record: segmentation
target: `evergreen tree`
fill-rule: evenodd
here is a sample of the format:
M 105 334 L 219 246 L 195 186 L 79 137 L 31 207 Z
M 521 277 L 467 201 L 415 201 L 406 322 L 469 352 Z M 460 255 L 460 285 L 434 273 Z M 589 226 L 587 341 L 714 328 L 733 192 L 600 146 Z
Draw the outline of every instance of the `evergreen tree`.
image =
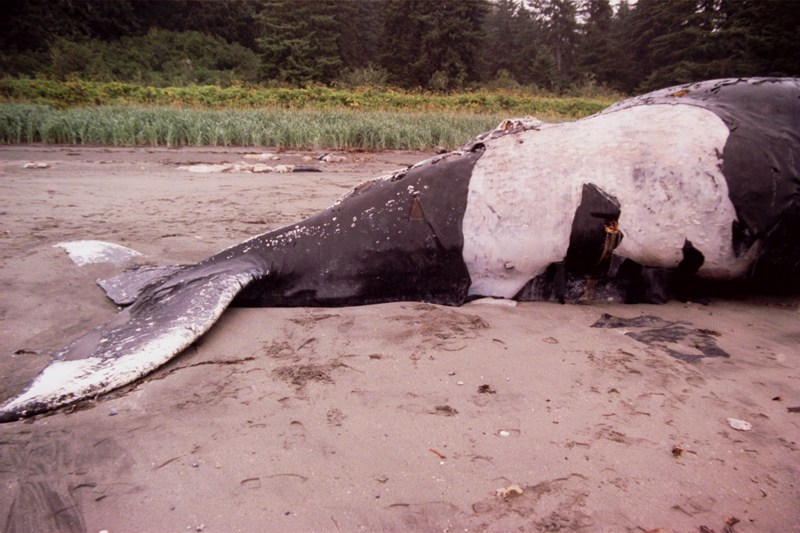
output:
M 612 62 L 616 52 L 616 44 L 613 39 L 612 31 L 613 11 L 609 0 L 587 0 L 582 8 L 585 18 L 577 56 L 578 68 L 582 76 L 591 78 L 599 83 L 609 84 L 616 74 L 615 66 Z
M 484 42 L 483 19 L 488 9 L 487 2 L 474 0 L 456 2 L 429 2 L 430 11 L 422 18 L 428 30 L 423 37 L 422 48 L 423 55 L 418 61 L 421 69 L 430 73 L 429 85 L 441 90 L 460 88 L 469 82 L 478 81 L 481 68 L 481 55 L 480 50 Z
M 766 2 L 754 0 L 719 0 L 720 19 L 718 30 L 728 52 L 726 57 L 731 64 L 729 70 L 737 76 L 800 76 L 800 48 L 797 43 L 800 36 L 800 2 L 794 1 Z
M 75 41 L 83 41 L 91 38 L 110 39 L 131 34 L 139 30 L 140 24 L 129 1 L 107 2 L 94 1 L 40 0 L 15 1 L 0 1 L 0 49 L 6 53 L 19 53 L 37 50 L 45 50 L 55 37 L 63 37 Z
M 196 31 L 209 36 L 219 37 L 230 43 L 237 43 L 257 52 L 257 39 L 259 32 L 256 16 L 262 2 L 254 0 L 162 0 L 133 1 L 128 0 L 132 7 L 133 15 L 140 30 L 135 35 L 145 35 L 152 27 L 177 32 Z M 122 3 L 118 1 L 99 0 L 99 3 Z
M 351 69 L 361 69 L 380 64 L 381 42 L 385 13 L 387 3 L 373 0 L 350 0 L 337 3 L 338 11 L 335 16 L 339 29 L 339 39 L 338 44 L 341 54 L 342 66 Z
M 27 50 L 45 46 L 55 37 L 63 37 L 77 42 L 93 39 L 108 41 L 124 37 L 145 35 L 152 28 L 178 32 L 195 31 L 212 36 L 220 37 L 231 43 L 235 42 L 255 50 L 255 14 L 260 3 L 255 0 L 222 1 L 218 0 L 151 0 L 145 1 L 125 0 L 8 0 L 0 3 L 0 43 L 3 49 Z
M 483 78 L 488 81 L 498 78 L 498 73 L 505 71 L 516 82 L 523 84 L 535 83 L 549 87 L 552 81 L 552 75 L 548 59 L 542 64 L 540 50 L 544 46 L 543 33 L 538 22 L 533 16 L 532 12 L 527 9 L 523 0 L 498 0 L 492 7 L 486 18 L 485 26 L 486 42 L 483 55 L 486 68 Z M 550 53 L 545 49 L 545 56 Z
M 529 0 L 529 4 L 542 26 L 550 54 L 555 62 L 556 76 L 554 89 L 560 91 L 568 86 L 573 76 L 574 58 L 577 50 L 579 38 L 577 16 L 577 4 L 575 0 Z M 547 53 L 540 50 L 540 57 L 545 58 Z
M 635 66 L 633 40 L 633 16 L 627 0 L 622 0 L 619 4 L 612 20 L 611 33 L 611 40 L 614 44 L 614 50 L 613 57 L 607 59 L 608 63 L 609 83 L 611 87 L 624 93 L 632 93 L 639 82 L 638 72 Z
M 529 82 L 536 86 L 544 89 L 548 91 L 558 91 L 562 86 L 562 81 L 558 73 L 557 62 L 555 57 L 551 52 L 549 46 L 543 45 L 536 49 L 529 66 L 528 73 L 528 78 Z
M 382 65 L 389 73 L 391 82 L 402 87 L 428 87 L 436 89 L 453 89 L 479 79 L 481 55 L 480 51 L 484 38 L 482 25 L 483 19 L 488 10 L 488 3 L 484 0 L 464 0 L 456 2 L 435 2 L 411 0 L 404 0 L 388 3 L 384 27 Z
M 262 79 L 301 84 L 312 82 L 328 83 L 335 79 L 339 73 L 342 63 L 338 42 L 339 33 L 335 19 L 337 9 L 335 0 L 308 0 L 303 2 L 283 1 L 269 1 L 264 3 L 264 7 L 259 17 L 263 25 L 263 35 L 258 41 L 260 47 L 263 51 L 261 58 Z
M 522 2 L 521 9 L 517 12 L 516 21 L 517 49 L 507 52 L 518 57 L 520 62 L 519 81 L 524 84 L 534 84 L 551 89 L 557 77 L 555 66 L 555 60 L 546 42 L 546 32 L 542 24 L 528 8 Z
M 640 90 L 644 92 L 662 87 L 726 75 L 720 61 L 719 35 L 714 33 L 716 13 L 714 0 L 676 0 L 647 2 L 651 6 L 643 11 L 650 15 L 639 23 L 653 26 L 644 54 L 647 76 L 640 86 Z
M 487 70 L 483 77 L 488 80 L 492 80 L 496 78 L 499 71 L 504 70 L 510 74 L 517 81 L 521 70 L 520 65 L 518 30 L 518 14 L 521 8 L 520 3 L 516 0 L 499 0 L 492 5 L 490 12 L 487 15 L 484 27 L 484 32 L 486 36 L 486 42 L 484 58 Z
M 405 0 L 390 2 L 386 9 L 383 29 L 381 65 L 389 74 L 389 82 L 394 85 L 407 88 L 416 87 L 421 87 L 428 82 L 423 73 L 412 67 L 421 55 L 421 43 L 423 34 L 425 30 L 421 17 L 424 1 Z

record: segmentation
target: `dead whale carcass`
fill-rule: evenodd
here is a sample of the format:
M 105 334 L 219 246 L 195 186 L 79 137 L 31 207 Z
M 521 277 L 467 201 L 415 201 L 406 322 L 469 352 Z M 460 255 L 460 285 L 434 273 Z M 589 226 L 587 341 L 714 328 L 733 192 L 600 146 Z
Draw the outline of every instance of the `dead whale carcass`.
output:
M 107 284 L 128 306 L 110 322 L 67 345 L 23 393 L 0 407 L 0 421 L 9 421 L 112 390 L 157 368 L 201 336 L 230 304 L 257 306 L 354 305 L 409 299 L 457 306 L 475 296 L 570 299 L 584 296 L 589 287 L 599 296 L 647 292 L 655 273 L 673 273 L 677 279 L 739 280 L 747 277 L 797 281 L 800 259 L 800 81 L 796 79 L 715 80 L 663 90 L 619 103 L 601 113 L 573 123 L 547 125 L 531 120 L 508 121 L 457 150 L 361 185 L 326 210 L 295 224 L 250 239 L 193 265 L 127 273 Z

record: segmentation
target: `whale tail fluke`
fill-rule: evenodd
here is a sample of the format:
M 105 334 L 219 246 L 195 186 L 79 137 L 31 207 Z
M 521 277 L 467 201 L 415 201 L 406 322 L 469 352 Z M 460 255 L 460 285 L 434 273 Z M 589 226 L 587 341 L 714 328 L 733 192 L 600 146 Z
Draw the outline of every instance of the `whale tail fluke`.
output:
M 108 392 L 150 373 L 186 348 L 211 327 L 242 288 L 261 275 L 256 269 L 231 268 L 226 270 L 182 267 L 174 275 L 147 285 L 132 305 L 119 312 L 111 321 L 74 341 L 54 356 L 53 361 L 39 374 L 22 394 L 0 406 L 0 422 L 12 421 Z

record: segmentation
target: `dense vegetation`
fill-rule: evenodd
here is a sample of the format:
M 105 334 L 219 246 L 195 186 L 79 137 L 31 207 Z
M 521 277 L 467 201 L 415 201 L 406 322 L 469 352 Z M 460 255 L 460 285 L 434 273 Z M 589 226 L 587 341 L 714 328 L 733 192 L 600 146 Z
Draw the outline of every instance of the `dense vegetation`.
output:
M 800 2 L 747 0 L 621 0 L 612 6 L 610 0 L 347 0 L 7 0 L 0 3 L 0 142 L 55 142 L 127 145 L 138 144 L 178 146 L 184 144 L 399 148 L 453 147 L 496 125 L 506 115 L 533 115 L 546 120 L 576 119 L 598 111 L 624 95 L 707 78 L 738 76 L 800 76 Z
M 187 108 L 271 108 L 323 110 L 341 108 L 353 110 L 381 110 L 399 112 L 436 112 L 503 113 L 507 115 L 534 115 L 541 119 L 550 120 L 576 119 L 598 112 L 613 102 L 612 98 L 547 97 L 520 91 L 503 90 L 448 94 L 426 94 L 396 90 L 378 90 L 367 88 L 348 90 L 318 86 L 306 88 L 267 88 L 260 86 L 234 86 L 223 88 L 216 86 L 201 86 L 161 88 L 115 82 L 60 81 L 41 79 L 22 79 L 0 78 L 0 101 L 37 103 L 59 108 L 98 105 L 172 106 Z
M 4 76 L 127 82 L 159 87 L 213 84 L 225 87 L 242 83 L 303 87 L 309 84 L 385 87 L 389 85 L 409 90 L 438 91 L 496 88 L 536 90 L 562 94 L 612 92 L 632 93 L 699 79 L 733 76 L 800 76 L 800 2 L 788 1 L 736 0 L 646 0 L 631 5 L 623 0 L 614 9 L 608 0 L 467 0 L 444 2 L 417 0 L 376 1 L 168 0 L 7 0 L 0 3 L 0 74 Z
M 51 142 L 75 144 L 150 145 L 236 145 L 259 146 L 394 149 L 429 149 L 437 145 L 453 148 L 480 133 L 490 130 L 509 115 L 533 115 L 548 120 L 576 119 L 600 111 L 612 100 L 564 97 L 558 98 L 502 91 L 446 95 L 410 93 L 396 90 L 378 91 L 371 89 L 348 91 L 319 87 L 304 89 L 281 88 L 196 86 L 181 88 L 155 88 L 132 84 L 71 81 L 1 79 L 0 84 L 0 125 L 0 142 Z
M 126 146 L 139 145 L 162 146 L 272 146 L 282 148 L 314 148 L 429 149 L 435 146 L 456 147 L 478 134 L 494 128 L 503 119 L 500 115 L 454 113 L 445 111 L 396 113 L 384 111 L 356 111 L 341 109 L 239 109 L 217 110 L 168 107 L 148 108 L 129 106 L 81 107 L 57 110 L 49 106 L 24 104 L 0 104 L 0 143 L 33 142 Z

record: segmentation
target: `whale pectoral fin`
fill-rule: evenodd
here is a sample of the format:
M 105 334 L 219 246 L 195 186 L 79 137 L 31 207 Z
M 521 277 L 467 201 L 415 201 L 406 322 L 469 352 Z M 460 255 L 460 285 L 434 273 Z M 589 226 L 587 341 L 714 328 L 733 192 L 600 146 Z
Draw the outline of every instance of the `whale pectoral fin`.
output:
M 145 265 L 131 268 L 121 273 L 106 279 L 99 279 L 95 282 L 103 289 L 108 297 L 118 305 L 128 305 L 134 302 L 146 288 L 173 275 L 177 272 L 188 267 L 180 265 L 160 266 Z
M 203 275 L 179 275 L 158 286 L 152 286 L 131 306 L 118 313 L 110 322 L 77 339 L 55 355 L 54 361 L 39 374 L 21 395 L 10 400 L 0 408 L 0 422 L 6 422 L 66 405 L 73 402 L 107 392 L 134 381 L 158 368 L 187 347 L 210 328 L 241 289 L 260 275 L 256 270 L 240 270 L 233 272 L 215 272 Z
M 62 248 L 66 251 L 70 258 L 77 266 L 81 267 L 87 264 L 104 263 L 109 263 L 118 266 L 124 266 L 132 261 L 136 258 L 143 257 L 141 253 L 132 249 L 112 243 L 94 240 L 85 240 L 81 241 L 63 242 L 53 246 Z

